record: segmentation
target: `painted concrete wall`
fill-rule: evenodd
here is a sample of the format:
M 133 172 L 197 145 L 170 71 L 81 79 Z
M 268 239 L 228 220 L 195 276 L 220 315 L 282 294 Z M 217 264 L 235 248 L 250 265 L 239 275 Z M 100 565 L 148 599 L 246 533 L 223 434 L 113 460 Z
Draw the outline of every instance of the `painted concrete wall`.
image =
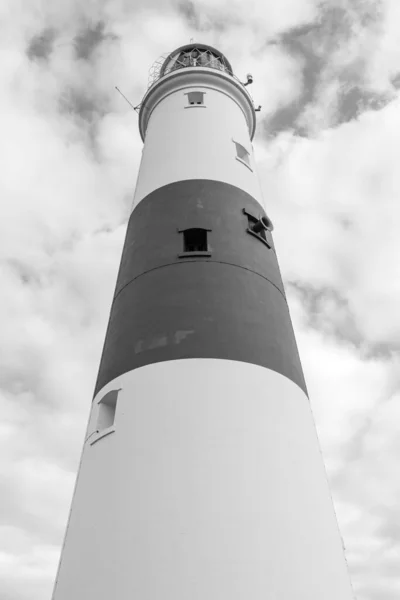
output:
M 295 376 L 289 377 L 283 368 L 270 369 L 270 363 L 258 364 L 249 352 L 244 359 L 232 360 L 224 346 L 214 358 L 193 358 L 194 351 L 170 361 L 171 353 L 133 370 L 123 360 L 133 358 L 114 319 L 110 320 L 112 348 L 123 374 L 104 385 L 105 377 L 94 400 L 53 600 L 248 600 L 351 600 L 353 596 L 308 399 Z M 275 253 L 247 234 L 241 190 L 263 207 L 262 196 L 255 169 L 251 138 L 254 128 L 254 111 L 241 87 L 224 77 L 189 68 L 186 73 L 167 76 L 150 90 L 141 111 L 140 127 L 145 143 L 133 205 L 132 224 L 144 230 L 140 216 L 147 211 L 153 234 L 158 215 L 162 227 L 148 248 L 138 233 L 128 234 L 120 274 L 120 284 L 137 273 L 145 288 L 153 276 L 159 278 L 141 295 L 137 292 L 125 302 L 126 314 L 117 309 L 121 322 L 136 328 L 135 336 L 149 314 L 150 287 L 163 301 L 162 311 L 177 304 L 165 301 L 165 268 L 144 269 L 145 263 L 172 252 L 176 263 L 178 250 L 173 246 L 183 215 L 199 227 L 193 206 L 201 208 L 201 217 L 205 219 L 206 198 L 221 202 L 217 217 L 213 219 L 210 236 L 214 254 L 227 252 L 231 238 L 249 248 L 240 253 L 240 261 L 254 262 L 257 251 L 246 242 L 255 242 L 275 261 Z M 251 301 L 246 310 L 254 316 L 256 305 L 265 304 L 270 322 L 276 324 L 279 304 L 249 281 L 245 286 Z M 265 350 L 284 357 L 286 367 L 295 341 L 281 335 L 281 327 L 277 337 L 265 336 Z M 109 402 L 100 420 L 107 428 L 99 432 L 99 403 L 111 390 L 119 390 L 114 424 L 110 426 Z M 214 302 L 225 307 L 241 297 L 238 292 L 221 302 L 222 294 L 195 277 L 193 291 L 202 286 Z M 204 91 L 204 106 L 188 106 L 187 92 Z M 250 167 L 237 160 L 235 141 L 249 150 Z M 224 320 L 215 309 L 210 317 L 220 335 Z M 212 241 L 218 222 L 226 212 L 224 226 L 217 243 Z M 168 215 L 158 208 L 148 200 L 153 191 L 156 202 L 168 202 Z M 151 335 L 163 323 L 155 318 L 142 335 Z M 198 259 L 197 272 L 207 268 L 209 278 L 215 267 Z M 170 318 L 172 334 L 179 333 L 178 318 Z M 175 210 L 179 193 L 187 202 L 182 210 Z M 181 299 L 184 288 L 182 281 L 173 288 Z M 242 239 L 233 234 L 239 216 Z M 232 202 L 232 211 L 220 212 L 227 201 Z M 193 262 L 184 285 L 195 272 Z M 227 182 L 224 193 L 217 189 Z M 232 260 L 224 269 L 233 269 Z M 185 331 L 194 329 L 190 322 Z
M 152 112 L 149 120 L 133 204 L 133 208 L 151 192 L 167 184 L 177 181 L 193 179 L 205 179 L 225 182 L 240 188 L 251 195 L 263 206 L 262 194 L 257 175 L 254 169 L 255 164 L 248 126 L 243 112 L 238 104 L 225 92 L 205 86 L 186 86 L 182 84 L 181 88 L 164 97 L 156 106 Z M 250 154 L 250 169 L 236 159 L 236 149 L 234 140 L 244 146 Z M 190 91 L 204 91 L 204 106 L 188 106 L 188 98 L 186 94 Z
M 97 402 L 110 390 L 120 388 L 115 421 L 115 431 L 91 445 L 96 435 L 89 438 L 85 445 L 82 465 L 54 600 L 160 600 L 267 600 L 349 600 L 353 597 L 347 573 L 340 539 L 308 399 L 298 386 L 280 374 L 258 366 L 227 360 L 188 359 L 159 363 L 134 370 L 106 385 L 95 398 L 88 431 L 89 436 L 96 430 Z

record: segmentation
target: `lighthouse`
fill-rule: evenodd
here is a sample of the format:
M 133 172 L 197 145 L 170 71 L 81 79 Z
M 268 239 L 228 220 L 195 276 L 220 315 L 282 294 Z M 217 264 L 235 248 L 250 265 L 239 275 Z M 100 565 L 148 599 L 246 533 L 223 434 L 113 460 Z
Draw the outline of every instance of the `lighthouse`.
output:
M 268 189 L 260 189 L 252 143 L 256 125 L 256 111 L 247 87 L 235 75 L 227 58 L 218 49 L 202 44 L 190 44 L 179 48 L 157 63 L 139 110 L 139 132 L 145 142 L 73 499 L 52 600 L 352 600 L 353 595 L 278 264 L 268 209 Z

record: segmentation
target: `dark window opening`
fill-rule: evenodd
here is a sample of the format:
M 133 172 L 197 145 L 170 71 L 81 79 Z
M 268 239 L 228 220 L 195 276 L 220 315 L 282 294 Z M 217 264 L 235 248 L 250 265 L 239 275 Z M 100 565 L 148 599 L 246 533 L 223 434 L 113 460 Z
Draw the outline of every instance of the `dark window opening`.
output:
M 190 105 L 204 105 L 204 92 L 190 92 L 188 94 L 187 92 L 189 106 Z
M 194 228 L 192 229 L 188 229 L 183 231 L 184 248 L 184 252 L 208 252 L 207 229 Z

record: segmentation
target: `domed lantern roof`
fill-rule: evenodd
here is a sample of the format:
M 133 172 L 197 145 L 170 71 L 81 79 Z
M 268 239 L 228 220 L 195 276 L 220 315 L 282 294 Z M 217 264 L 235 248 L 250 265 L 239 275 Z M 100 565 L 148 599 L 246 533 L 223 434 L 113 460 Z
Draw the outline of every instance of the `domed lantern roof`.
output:
M 187 67 L 205 67 L 217 69 L 232 74 L 232 69 L 231 65 L 225 56 L 219 51 L 209 45 L 201 44 L 189 44 L 180 47 L 168 55 L 161 67 L 159 75 L 161 77 L 175 70 Z

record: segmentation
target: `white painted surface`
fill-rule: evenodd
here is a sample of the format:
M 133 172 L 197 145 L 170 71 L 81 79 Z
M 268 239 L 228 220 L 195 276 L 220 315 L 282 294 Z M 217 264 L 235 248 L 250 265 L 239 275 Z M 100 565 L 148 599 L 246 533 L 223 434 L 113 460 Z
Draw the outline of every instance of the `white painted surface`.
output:
M 198 66 L 176 70 L 164 76 L 148 89 L 142 101 L 139 113 L 139 129 L 142 139 L 144 140 L 146 133 L 148 122 L 154 109 L 161 100 L 172 92 L 185 87 L 191 88 L 194 86 L 200 85 L 217 90 L 228 95 L 240 108 L 245 118 L 248 128 L 251 140 L 254 135 L 256 123 L 256 117 L 253 102 L 247 88 L 234 77 L 225 72 L 211 68 L 200 67 Z
M 247 192 L 263 205 L 262 193 L 255 168 L 249 125 L 242 105 L 229 85 L 221 86 L 218 71 L 215 76 L 206 73 L 206 78 L 200 69 L 188 69 L 188 73 L 183 72 L 175 78 L 173 87 L 169 81 L 161 81 L 157 90 L 157 99 L 150 98 L 147 105 L 142 105 L 142 114 L 147 115 L 148 121 L 142 158 L 133 203 L 133 208 L 148 194 L 165 185 L 181 180 L 198 179 L 214 180 L 231 184 Z M 250 155 L 251 170 L 236 160 L 236 147 L 234 142 L 238 142 L 247 149 Z M 187 93 L 191 91 L 204 91 L 204 106 L 189 106 Z
M 54 600 L 349 600 L 353 598 L 309 404 L 305 395 L 294 383 L 275 372 L 250 364 L 220 360 L 192 359 L 157 363 L 126 374 L 103 388 L 97 399 L 111 389 L 122 388 L 118 400 L 114 432 L 92 445 L 86 443 Z M 89 423 L 89 436 L 96 423 L 96 408 Z

